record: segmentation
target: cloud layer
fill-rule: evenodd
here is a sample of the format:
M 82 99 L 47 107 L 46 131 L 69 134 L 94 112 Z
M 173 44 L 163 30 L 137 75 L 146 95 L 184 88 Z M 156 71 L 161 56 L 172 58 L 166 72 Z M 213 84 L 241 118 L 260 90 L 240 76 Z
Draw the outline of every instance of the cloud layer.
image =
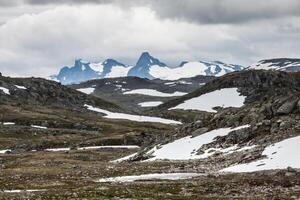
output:
M 69 0 L 65 1 L 57 0 L 40 1 L 32 0 L 10 0 L 10 4 L 2 1 L 0 5 L 0 24 L 2 16 L 3 25 L 0 25 L 0 71 L 7 75 L 30 76 L 45 76 L 56 73 L 60 67 L 71 64 L 75 58 L 81 58 L 93 61 L 100 61 L 110 57 L 118 59 L 124 63 L 133 64 L 141 52 L 146 50 L 152 53 L 163 61 L 172 65 L 176 65 L 183 60 L 221 60 L 228 62 L 247 65 L 260 59 L 275 57 L 297 57 L 300 52 L 300 22 L 298 1 L 288 0 L 284 2 L 277 0 L 266 0 L 261 3 L 245 0 L 215 0 L 205 1 L 187 0 L 183 1 L 177 0 L 139 0 L 135 1 L 123 0 Z M 25 13 L 38 13 L 36 14 L 24 14 Z

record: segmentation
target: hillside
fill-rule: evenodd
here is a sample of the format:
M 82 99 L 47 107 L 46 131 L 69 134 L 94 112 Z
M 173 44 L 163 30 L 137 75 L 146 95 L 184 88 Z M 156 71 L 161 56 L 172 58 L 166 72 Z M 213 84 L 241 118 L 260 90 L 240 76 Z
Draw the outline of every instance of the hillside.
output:
M 169 100 L 196 90 L 210 80 L 215 78 L 211 76 L 197 76 L 192 78 L 180 79 L 176 81 L 159 80 L 159 79 L 152 80 L 136 77 L 130 77 L 110 78 L 93 80 L 85 82 L 78 84 L 70 85 L 70 87 L 88 94 L 99 97 L 108 101 L 113 102 L 129 110 L 137 112 L 141 112 L 145 110 L 149 109 Z
M 192 105 L 197 114 L 197 119 L 191 123 L 183 126 L 171 137 L 166 136 L 163 140 L 144 149 L 129 159 L 133 161 L 140 160 L 146 160 L 150 162 L 156 161 L 160 162 L 165 161 L 186 161 L 195 160 L 195 162 L 201 162 L 202 166 L 208 170 L 223 172 L 250 172 L 264 170 L 284 169 L 288 167 L 292 167 L 299 168 L 300 164 L 296 156 L 295 152 L 299 151 L 299 147 L 296 145 L 300 137 L 299 133 L 300 129 L 299 119 L 300 109 L 300 83 L 299 74 L 271 71 L 244 71 L 226 75 L 226 76 L 215 79 L 199 89 L 189 94 L 161 105 L 152 110 L 161 113 L 163 109 L 166 115 L 174 110 L 168 109 L 185 110 L 181 112 L 190 112 Z M 213 96 L 223 103 L 215 105 L 211 105 L 213 110 L 208 111 L 197 108 L 197 103 L 191 104 L 188 109 L 178 108 L 178 105 L 181 105 L 193 99 L 201 100 L 200 98 L 219 91 L 229 92 L 225 88 L 236 88 L 237 96 L 231 94 L 227 100 L 225 93 L 215 93 L 221 96 Z M 244 99 L 241 105 L 229 106 L 224 106 L 226 101 L 234 102 L 234 98 L 239 98 L 243 95 Z M 206 103 L 211 102 L 216 103 L 214 99 L 206 100 Z

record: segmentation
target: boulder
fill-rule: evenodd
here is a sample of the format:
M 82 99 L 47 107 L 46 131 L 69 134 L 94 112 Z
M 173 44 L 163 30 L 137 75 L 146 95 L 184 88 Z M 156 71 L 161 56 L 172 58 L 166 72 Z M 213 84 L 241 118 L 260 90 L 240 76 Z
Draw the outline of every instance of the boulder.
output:
M 280 115 L 288 114 L 292 113 L 295 108 L 296 108 L 297 102 L 299 100 L 288 100 L 280 106 L 277 110 L 277 114 L 282 114 Z

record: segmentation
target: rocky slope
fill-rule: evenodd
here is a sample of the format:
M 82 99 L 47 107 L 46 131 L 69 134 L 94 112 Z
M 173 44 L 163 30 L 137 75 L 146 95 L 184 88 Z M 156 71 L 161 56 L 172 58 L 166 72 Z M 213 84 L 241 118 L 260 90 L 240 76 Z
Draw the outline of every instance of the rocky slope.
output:
M 143 78 L 135 77 L 131 77 L 109 78 L 93 80 L 85 82 L 78 84 L 70 85 L 70 87 L 87 93 L 115 103 L 129 110 L 139 112 L 151 108 L 151 104 L 147 105 L 147 102 L 153 102 L 162 103 L 174 98 L 176 98 L 176 93 L 180 95 L 191 92 L 197 89 L 206 83 L 215 78 L 212 76 L 197 76 L 192 78 L 180 79 L 175 81 L 159 80 L 160 79 L 151 80 Z M 138 93 L 138 91 L 141 91 L 144 90 L 144 93 Z M 153 105 L 154 107 L 157 105 Z
M 296 152 L 300 149 L 292 144 L 300 138 L 300 81 L 298 73 L 290 73 L 271 71 L 244 71 L 226 75 L 211 81 L 201 88 L 189 94 L 161 105 L 152 111 L 162 113 L 163 109 L 166 115 L 173 115 L 178 111 L 168 110 L 168 109 L 190 99 L 224 88 L 229 88 L 236 87 L 241 95 L 245 95 L 245 100 L 244 105 L 237 107 L 215 108 L 217 112 L 209 112 L 198 110 L 193 111 L 197 117 L 195 121 L 180 128 L 171 137 L 167 137 L 155 141 L 153 145 L 143 150 L 136 156 L 130 159 L 134 160 L 147 159 L 153 160 L 160 159 L 184 159 L 180 156 L 186 151 L 185 159 L 195 159 L 211 170 L 216 171 L 223 170 L 244 171 L 255 171 L 265 169 L 282 169 L 291 166 L 296 168 L 300 167 Z M 190 110 L 180 112 L 187 113 L 191 112 Z M 185 146 L 185 148 L 180 150 L 180 146 Z M 191 145 L 191 151 L 187 150 Z M 228 127 L 238 127 L 235 129 Z

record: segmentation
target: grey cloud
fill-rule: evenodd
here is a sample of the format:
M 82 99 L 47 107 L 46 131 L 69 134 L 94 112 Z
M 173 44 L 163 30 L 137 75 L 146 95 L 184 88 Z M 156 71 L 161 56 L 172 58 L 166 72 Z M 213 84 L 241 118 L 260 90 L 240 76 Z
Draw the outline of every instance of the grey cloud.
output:
M 291 16 L 300 16 L 300 0 L 265 0 L 261 1 L 245 0 L 134 0 L 70 0 L 26 0 L 24 1 L 32 5 L 39 4 L 84 4 L 88 3 L 107 4 L 109 3 L 127 7 L 142 6 L 146 6 L 150 7 L 160 16 L 164 18 L 171 18 L 187 20 L 193 22 L 212 24 L 217 23 L 239 23 L 254 20 L 276 18 Z

